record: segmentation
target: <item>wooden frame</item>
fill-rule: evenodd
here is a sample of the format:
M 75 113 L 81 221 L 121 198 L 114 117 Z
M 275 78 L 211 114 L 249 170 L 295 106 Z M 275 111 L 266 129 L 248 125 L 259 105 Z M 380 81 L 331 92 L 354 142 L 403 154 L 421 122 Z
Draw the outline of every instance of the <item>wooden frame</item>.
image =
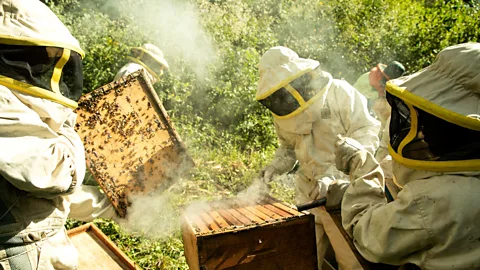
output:
M 189 156 L 183 143 L 153 88 L 142 71 L 138 71 L 116 81 L 99 88 L 81 97 L 77 111 L 77 119 L 76 130 L 84 143 L 87 166 L 92 174 L 114 206 L 119 216 L 124 217 L 129 204 L 128 195 L 132 193 L 145 194 L 159 189 L 163 190 L 169 187 L 177 177 L 193 166 L 193 161 Z
M 67 231 L 68 235 L 73 243 L 76 247 L 79 253 L 79 270 L 86 269 L 84 270 L 105 269 L 122 269 L 137 270 L 141 269 L 120 250 L 101 230 L 92 223 L 88 223 L 86 224 Z

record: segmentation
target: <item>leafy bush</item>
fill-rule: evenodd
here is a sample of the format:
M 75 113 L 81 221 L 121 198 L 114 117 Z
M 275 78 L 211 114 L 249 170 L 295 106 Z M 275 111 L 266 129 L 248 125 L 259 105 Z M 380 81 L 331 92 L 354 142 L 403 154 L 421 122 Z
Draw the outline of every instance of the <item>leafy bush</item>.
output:
M 257 67 L 260 56 L 269 48 L 276 45 L 289 46 L 301 55 L 319 60 L 323 68 L 338 78 L 343 78 L 353 83 L 360 74 L 368 70 L 379 62 L 387 63 L 394 59 L 404 63 L 409 73 L 418 70 L 431 63 L 436 53 L 446 46 L 467 41 L 478 41 L 480 21 L 479 4 L 474 1 L 469 3 L 460 0 L 427 2 L 394 0 L 312 0 L 298 1 L 276 0 L 254 1 L 217 0 L 165 1 L 160 4 L 153 0 L 104 2 L 99 0 L 64 0 L 46 1 L 70 28 L 88 53 L 84 61 L 85 73 L 85 92 L 90 91 L 112 80 L 117 70 L 124 64 L 130 47 L 139 45 L 144 42 L 154 42 L 172 55 L 165 55 L 171 66 L 170 73 L 155 86 L 165 106 L 192 147 L 205 146 L 221 147 L 232 144 L 241 149 L 273 149 L 276 145 L 276 137 L 272 128 L 270 114 L 254 99 L 258 77 Z M 192 16 L 198 16 L 198 22 L 206 32 L 195 33 L 199 46 L 211 41 L 214 49 L 197 52 L 211 54 L 205 61 L 184 57 L 194 53 L 182 44 L 176 44 L 175 36 L 169 36 L 168 30 L 186 30 L 178 26 L 157 24 L 169 21 L 155 18 L 170 15 L 159 8 L 173 8 L 176 12 L 194 9 Z M 160 13 L 152 16 L 147 13 L 150 8 Z M 181 18 L 171 24 L 181 24 Z

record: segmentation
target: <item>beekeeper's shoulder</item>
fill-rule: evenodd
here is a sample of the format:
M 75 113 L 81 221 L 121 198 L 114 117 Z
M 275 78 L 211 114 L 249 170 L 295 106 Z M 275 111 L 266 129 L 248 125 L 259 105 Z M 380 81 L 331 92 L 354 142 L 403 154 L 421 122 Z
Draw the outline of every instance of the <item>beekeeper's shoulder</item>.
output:
M 339 98 L 343 99 L 344 98 L 350 98 L 354 96 L 355 94 L 356 89 L 346 81 L 341 79 L 333 79 L 329 90 L 330 94 L 334 94 L 334 95 L 337 99 Z

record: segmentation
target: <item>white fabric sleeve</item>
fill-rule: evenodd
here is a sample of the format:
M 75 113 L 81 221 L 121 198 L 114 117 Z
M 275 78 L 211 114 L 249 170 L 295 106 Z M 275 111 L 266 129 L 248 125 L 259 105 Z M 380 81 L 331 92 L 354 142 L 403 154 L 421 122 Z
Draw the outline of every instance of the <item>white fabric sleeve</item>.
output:
M 0 172 L 3 177 L 16 187 L 38 197 L 50 198 L 71 192 L 83 180 L 85 169 L 85 160 L 83 144 L 73 128 L 77 116 L 72 112 L 59 131 L 55 133 L 45 122 L 49 119 L 41 119 L 38 114 L 23 103 L 7 88 L 0 86 L 0 148 L 3 152 L 0 156 Z
M 270 165 L 273 166 L 278 174 L 282 174 L 287 172 L 295 166 L 296 158 L 294 145 L 291 145 L 288 141 L 283 138 L 281 128 L 280 130 L 278 126 L 275 122 L 275 126 L 277 137 L 278 135 L 279 146 L 275 152 L 275 156 Z
M 383 129 L 382 131 L 381 129 L 381 135 L 379 147 L 376 153 L 375 152 L 375 157 L 377 161 L 382 162 L 389 154 L 388 150 L 389 140 L 390 139 L 389 134 L 389 129 L 390 119 L 389 117 L 384 125 L 382 125 Z
M 71 194 L 65 197 L 70 203 L 70 210 L 69 217 L 75 219 L 82 221 L 88 222 L 96 218 L 112 218 L 116 216 L 115 211 L 113 207 L 107 197 L 99 188 L 100 187 L 92 186 L 81 185 L 81 186 L 75 189 L 74 193 Z
M 387 204 L 383 189 L 383 174 L 378 164 L 371 154 L 362 150 L 353 160 L 351 172 L 351 184 L 347 189 L 342 202 L 342 225 L 352 238 L 357 249 L 362 256 L 371 262 L 398 265 L 407 263 L 408 255 L 432 244 L 429 238 L 429 234 L 418 212 L 416 204 L 413 198 L 413 192 L 407 188 L 400 192 L 397 200 Z
M 346 132 L 345 137 L 349 137 L 354 139 L 361 143 L 364 148 L 371 153 L 374 153 L 378 147 L 379 143 L 378 135 L 380 128 L 380 122 L 373 118 L 368 112 L 367 101 L 365 97 L 349 84 L 345 81 L 335 80 L 334 86 L 335 96 L 335 101 L 340 111 L 340 116 Z

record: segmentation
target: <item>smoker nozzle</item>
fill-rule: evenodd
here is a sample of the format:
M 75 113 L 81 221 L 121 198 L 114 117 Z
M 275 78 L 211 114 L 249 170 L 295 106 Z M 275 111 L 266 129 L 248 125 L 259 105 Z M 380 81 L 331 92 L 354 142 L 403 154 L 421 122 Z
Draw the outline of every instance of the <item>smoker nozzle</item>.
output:
M 325 205 L 326 203 L 326 197 L 319 199 L 306 204 L 298 205 L 296 207 L 298 211 L 302 211 L 307 210 L 321 206 Z

